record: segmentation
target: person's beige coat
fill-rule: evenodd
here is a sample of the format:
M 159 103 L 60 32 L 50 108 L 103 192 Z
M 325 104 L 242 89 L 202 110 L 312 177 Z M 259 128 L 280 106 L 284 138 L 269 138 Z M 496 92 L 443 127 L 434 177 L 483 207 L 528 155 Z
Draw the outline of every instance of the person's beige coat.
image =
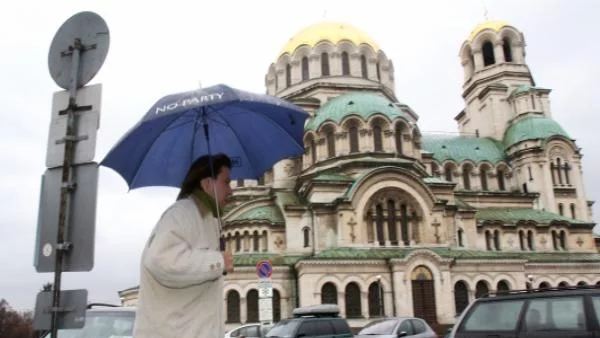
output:
M 217 221 L 208 208 L 201 203 L 193 196 L 176 202 L 164 213 L 149 238 L 142 255 L 139 294 L 134 332 L 134 338 L 163 338 L 167 337 L 188 338 L 215 338 L 224 336 L 223 299 L 223 274 L 224 262 L 219 246 L 219 230 Z

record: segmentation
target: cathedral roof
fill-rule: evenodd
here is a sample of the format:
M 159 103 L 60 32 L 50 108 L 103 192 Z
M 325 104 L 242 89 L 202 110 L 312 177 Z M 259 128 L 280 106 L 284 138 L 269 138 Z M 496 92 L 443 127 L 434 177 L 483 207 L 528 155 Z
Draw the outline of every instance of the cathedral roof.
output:
M 530 116 L 513 123 L 506 131 L 504 135 L 504 144 L 506 148 L 525 140 L 535 140 L 540 139 L 545 140 L 553 136 L 562 136 L 571 139 L 568 135 L 558 123 L 552 119 L 544 116 Z
M 464 136 L 449 136 L 443 135 L 423 134 L 422 139 L 422 144 L 423 150 L 427 151 L 433 154 L 434 159 L 441 163 L 447 160 L 452 160 L 458 163 L 468 160 L 478 163 L 485 161 L 495 164 L 505 159 L 504 151 L 501 143 L 491 138 L 484 138 Z
M 271 205 L 264 206 L 256 207 L 242 213 L 236 217 L 228 221 L 228 223 L 234 222 L 245 221 L 264 221 L 268 222 L 272 224 L 282 224 L 286 223 L 280 210 L 277 206 Z
M 393 103 L 384 97 L 376 94 L 369 93 L 351 92 L 334 98 L 329 101 L 318 110 L 315 117 L 306 125 L 305 130 L 317 130 L 321 125 L 327 121 L 331 121 L 338 124 L 345 118 L 351 115 L 357 115 L 365 121 L 373 115 L 378 114 L 382 114 L 391 121 L 397 118 L 402 118 L 408 121 L 404 113 Z
M 585 222 L 577 220 L 546 211 L 527 208 L 483 208 L 478 210 L 476 216 L 475 216 L 478 221 L 498 221 L 511 224 L 515 224 L 520 221 L 527 222 L 531 221 L 545 225 L 554 222 L 566 222 L 570 224 L 585 224 Z
M 327 41 L 333 44 L 336 44 L 342 41 L 348 41 L 358 46 L 362 44 L 368 44 L 375 52 L 379 51 L 379 47 L 372 38 L 365 33 L 354 27 L 346 23 L 334 22 L 323 22 L 311 25 L 305 28 L 300 31 L 290 39 L 281 51 L 279 55 L 287 54 L 291 54 L 299 47 L 305 45 L 312 47 L 323 41 Z

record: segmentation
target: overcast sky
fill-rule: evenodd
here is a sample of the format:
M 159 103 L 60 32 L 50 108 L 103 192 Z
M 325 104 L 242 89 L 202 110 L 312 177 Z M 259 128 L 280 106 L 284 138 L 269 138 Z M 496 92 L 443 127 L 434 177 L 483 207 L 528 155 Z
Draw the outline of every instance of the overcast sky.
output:
M 60 89 L 49 75 L 47 64 L 49 47 L 58 28 L 73 14 L 86 10 L 94 11 L 104 18 L 110 30 L 110 49 L 104 66 L 90 84 L 103 83 L 102 110 L 95 160 L 99 163 L 109 149 L 147 110 L 160 97 L 172 93 L 220 83 L 256 92 L 264 92 L 264 74 L 288 39 L 301 28 L 324 19 L 348 22 L 367 32 L 395 63 L 397 97 L 420 115 L 419 125 L 422 131 L 457 131 L 453 118 L 464 106 L 461 96 L 463 75 L 458 54 L 461 45 L 475 25 L 483 20 L 485 5 L 491 18 L 506 20 L 525 33 L 527 60 L 537 86 L 552 88 L 551 99 L 553 116 L 583 149 L 584 175 L 588 199 L 597 200 L 600 195 L 600 176 L 592 173 L 600 168 L 599 151 L 596 144 L 600 85 L 600 46 L 598 42 L 600 2 L 591 0 L 465 1 L 264 1 L 97 1 L 21 1 L 3 1 L 0 10 L 0 104 L 2 108 L 0 155 L 4 164 L 0 168 L 0 298 L 6 298 L 13 307 L 20 309 L 34 308 L 36 294 L 44 283 L 53 281 L 53 274 L 36 273 L 33 262 L 40 182 L 44 170 L 52 94 Z M 129 192 L 124 181 L 110 169 L 100 168 L 98 204 L 97 208 L 95 265 L 92 272 L 63 273 L 63 290 L 83 288 L 89 290 L 89 300 L 118 303 L 117 291 L 137 285 L 139 256 L 146 237 L 163 210 L 175 198 L 176 190 L 167 188 L 146 188 Z M 594 205 L 596 216 L 600 207 Z

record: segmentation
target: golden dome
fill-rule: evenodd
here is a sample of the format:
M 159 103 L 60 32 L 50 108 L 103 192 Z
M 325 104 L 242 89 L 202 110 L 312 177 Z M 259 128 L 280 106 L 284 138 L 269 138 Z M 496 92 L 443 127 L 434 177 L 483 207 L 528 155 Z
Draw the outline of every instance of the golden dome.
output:
M 492 20 L 486 20 L 486 21 L 477 25 L 472 31 L 468 38 L 469 41 L 472 41 L 475 36 L 482 31 L 488 29 L 490 29 L 496 32 L 497 32 L 504 27 L 509 25 L 506 21 Z
M 336 44 L 342 41 L 348 41 L 356 45 L 367 44 L 371 46 L 375 52 L 379 51 L 379 47 L 367 34 L 352 26 L 345 23 L 335 22 L 322 22 L 306 27 L 300 31 L 290 39 L 281 51 L 279 55 L 282 55 L 286 53 L 292 54 L 297 48 L 303 45 L 308 45 L 309 47 L 313 47 L 321 41 L 327 41 Z

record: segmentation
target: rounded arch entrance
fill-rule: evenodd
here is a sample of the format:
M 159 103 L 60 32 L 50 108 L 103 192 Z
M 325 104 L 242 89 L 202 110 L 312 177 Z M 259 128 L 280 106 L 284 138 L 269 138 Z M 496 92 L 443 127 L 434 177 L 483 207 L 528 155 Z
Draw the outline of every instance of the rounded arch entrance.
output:
M 415 317 L 421 318 L 431 324 L 437 324 L 435 290 L 433 274 L 431 270 L 426 265 L 419 265 L 412 270 L 411 275 L 412 296 L 413 302 L 413 312 Z

